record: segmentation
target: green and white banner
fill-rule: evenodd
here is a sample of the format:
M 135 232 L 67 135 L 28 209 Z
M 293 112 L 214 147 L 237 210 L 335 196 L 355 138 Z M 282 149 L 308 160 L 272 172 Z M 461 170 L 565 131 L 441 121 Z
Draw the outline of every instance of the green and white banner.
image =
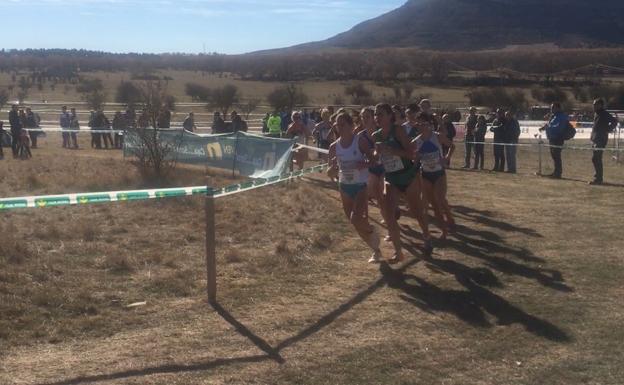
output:
M 199 135 L 183 130 L 159 130 L 155 133 L 162 146 L 168 146 L 171 150 L 170 157 L 181 163 L 200 164 L 223 169 L 237 171 L 241 175 L 248 176 L 252 178 L 267 178 L 281 175 L 287 170 L 294 141 L 289 139 L 278 139 L 240 132 L 228 134 L 210 135 Z M 133 130 L 128 130 L 124 138 L 124 155 L 128 157 L 135 156 L 141 150 L 143 133 Z M 147 129 L 149 133 L 154 133 L 153 129 Z
M 209 195 L 217 198 L 240 193 L 275 184 L 298 178 L 308 174 L 321 172 L 325 170 L 327 165 L 323 164 L 303 170 L 285 173 L 267 178 L 259 178 L 249 181 L 220 188 L 215 188 L 203 186 L 182 187 L 161 189 L 155 189 L 120 191 L 85 193 L 41 196 L 31 196 L 0 199 L 0 211 L 24 208 L 40 208 L 88 204 L 145 200 L 197 195 Z

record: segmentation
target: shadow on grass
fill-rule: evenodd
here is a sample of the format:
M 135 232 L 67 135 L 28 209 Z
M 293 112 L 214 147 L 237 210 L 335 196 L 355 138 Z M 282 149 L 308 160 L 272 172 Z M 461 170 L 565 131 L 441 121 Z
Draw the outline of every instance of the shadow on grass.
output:
M 245 357 L 221 359 L 187 365 L 171 364 L 99 375 L 87 376 L 51 383 L 46 385 L 68 385 L 125 379 L 158 374 L 171 374 L 204 371 L 231 365 L 271 361 L 281 364 L 285 362 L 279 352 L 316 334 L 386 285 L 400 292 L 400 298 L 426 312 L 447 312 L 470 325 L 481 328 L 493 327 L 487 315 L 495 317 L 497 325 L 521 324 L 528 332 L 554 342 L 567 342 L 572 339 L 561 329 L 549 322 L 529 314 L 488 289 L 504 286 L 491 269 L 532 279 L 556 290 L 573 291 L 563 281 L 561 273 L 553 270 L 532 267 L 494 255 L 498 253 L 511 256 L 525 262 L 544 263 L 543 259 L 524 248 L 514 248 L 506 245 L 502 237 L 491 231 L 476 230 L 460 224 L 451 238 L 444 241 L 445 245 L 452 247 L 464 254 L 485 261 L 486 267 L 470 267 L 456 261 L 441 259 L 425 254 L 421 242 L 421 234 L 402 224 L 401 229 L 405 249 L 413 255 L 422 256 L 428 269 L 435 272 L 453 275 L 464 290 L 440 288 L 420 278 L 404 272 L 420 260 L 413 258 L 399 269 L 394 269 L 385 263 L 380 266 L 381 277 L 298 333 L 280 342 L 274 347 L 250 330 L 219 304 L 212 304 L 214 310 L 240 334 L 249 340 L 266 354 Z M 459 206 L 454 209 L 461 217 L 499 230 L 522 233 L 534 237 L 541 238 L 540 234 L 531 229 L 519 227 L 495 219 L 493 213 Z M 308 179 L 313 183 L 335 188 L 334 183 Z
M 495 219 L 494 217 L 494 213 L 488 210 L 480 210 L 460 205 L 452 206 L 453 213 L 456 215 L 480 224 L 493 228 L 507 232 L 518 232 L 532 237 L 543 238 L 543 236 L 534 230 L 529 228 L 526 228 Z
M 241 323 L 218 303 L 211 304 L 214 310 L 226 321 L 235 328 L 238 333 L 247 338 L 266 354 L 237 358 L 221 359 L 200 363 L 186 365 L 172 364 L 151 367 L 140 369 L 123 371 L 114 373 L 79 377 L 62 381 L 39 384 L 43 385 L 71 385 L 125 379 L 160 374 L 170 374 L 203 371 L 230 365 L 246 363 L 257 363 L 267 361 L 273 361 L 281 364 L 285 362 L 279 352 L 313 335 L 329 325 L 356 305 L 361 303 L 386 284 L 386 276 L 381 277 L 330 312 L 326 314 L 314 323 L 293 336 L 288 338 L 281 342 L 274 348 L 263 339 L 256 335 Z M 397 272 L 402 272 L 417 263 L 417 259 L 413 259 Z
M 484 277 L 487 284 L 496 285 L 497 281 L 495 277 L 491 272 L 477 271 L 455 262 L 432 259 L 428 263 L 455 275 L 456 279 L 466 290 L 443 289 L 415 276 L 391 269 L 386 266 L 381 266 L 381 271 L 389 287 L 402 291 L 401 298 L 426 312 L 448 312 L 465 322 L 476 327 L 492 327 L 486 316 L 486 313 L 497 318 L 497 325 L 521 324 L 528 332 L 555 342 L 570 342 L 570 338 L 564 331 L 547 321 L 540 319 L 525 312 L 482 286 Z

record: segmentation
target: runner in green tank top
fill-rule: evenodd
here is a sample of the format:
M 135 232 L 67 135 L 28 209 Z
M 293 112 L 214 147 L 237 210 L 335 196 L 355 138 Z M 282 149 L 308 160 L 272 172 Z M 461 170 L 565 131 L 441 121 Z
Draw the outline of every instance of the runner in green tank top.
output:
M 374 133 L 374 139 L 376 143 L 376 153 L 382 161 L 386 172 L 385 179 L 387 183 L 384 198 L 385 209 L 381 212 L 386 214 L 384 218 L 388 226 L 390 237 L 395 249 L 395 254 L 389 263 L 398 263 L 404 259 L 400 236 L 400 231 L 397 220 L 394 214 L 398 206 L 399 195 L 403 194 L 411 212 L 418 221 L 422 231 L 425 242 L 424 248 L 426 253 L 430 253 L 432 249 L 427 219 L 422 202 L 421 191 L 421 181 L 418 174 L 419 168 L 412 162 L 413 150 L 405 130 L 395 124 L 392 110 L 389 104 L 380 104 L 375 107 L 375 117 L 377 125 L 380 129 Z

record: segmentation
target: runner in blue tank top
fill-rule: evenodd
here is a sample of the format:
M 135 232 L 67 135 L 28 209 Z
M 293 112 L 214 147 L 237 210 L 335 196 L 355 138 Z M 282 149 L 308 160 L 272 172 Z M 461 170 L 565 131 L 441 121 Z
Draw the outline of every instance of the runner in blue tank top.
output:
M 421 165 L 421 171 L 423 195 L 425 202 L 425 207 L 429 206 L 425 200 L 430 200 L 434 207 L 435 216 L 442 231 L 441 239 L 445 239 L 448 234 L 449 228 L 454 225 L 453 217 L 446 197 L 447 189 L 447 185 L 445 167 L 445 160 L 443 156 L 443 146 L 451 143 L 446 136 L 433 132 L 433 125 L 429 123 L 421 123 L 420 128 L 421 134 L 414 139 L 412 143 L 415 145 L 415 160 L 420 161 Z

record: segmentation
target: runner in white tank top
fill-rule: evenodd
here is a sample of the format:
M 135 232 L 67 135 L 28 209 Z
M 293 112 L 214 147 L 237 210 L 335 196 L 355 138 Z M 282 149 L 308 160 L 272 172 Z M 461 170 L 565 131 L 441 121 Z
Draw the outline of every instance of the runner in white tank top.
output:
M 373 151 L 367 143 L 365 138 L 358 134 L 353 134 L 353 119 L 348 113 L 340 113 L 337 118 L 337 125 L 340 138 L 330 145 L 329 151 L 330 167 L 327 174 L 332 179 L 338 176 L 339 182 L 339 187 L 344 213 L 353 225 L 360 236 L 374 252 L 369 262 L 381 262 L 382 256 L 379 247 L 379 236 L 374 227 L 370 225 L 367 215 L 368 197 L 367 191 L 368 169 L 373 158 Z

